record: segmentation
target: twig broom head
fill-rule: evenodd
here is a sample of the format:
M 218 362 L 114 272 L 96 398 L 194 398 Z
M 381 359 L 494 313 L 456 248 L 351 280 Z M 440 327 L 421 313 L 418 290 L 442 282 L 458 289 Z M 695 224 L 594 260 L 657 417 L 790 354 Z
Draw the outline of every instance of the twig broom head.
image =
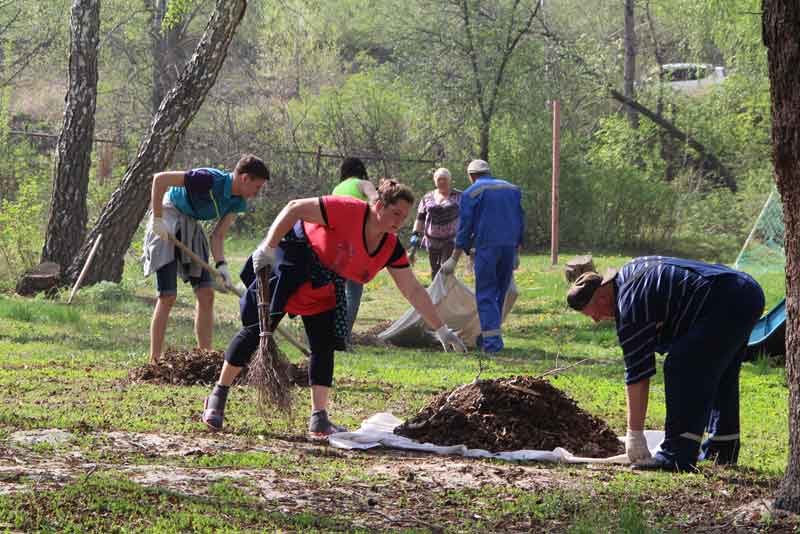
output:
M 258 289 L 257 294 L 260 334 L 259 345 L 248 369 L 248 384 L 256 389 L 258 409 L 265 417 L 272 414 L 277 410 L 288 415 L 292 410 L 293 398 L 288 359 L 277 347 L 270 328 L 270 313 L 269 276 L 268 269 L 262 269 L 257 274 Z

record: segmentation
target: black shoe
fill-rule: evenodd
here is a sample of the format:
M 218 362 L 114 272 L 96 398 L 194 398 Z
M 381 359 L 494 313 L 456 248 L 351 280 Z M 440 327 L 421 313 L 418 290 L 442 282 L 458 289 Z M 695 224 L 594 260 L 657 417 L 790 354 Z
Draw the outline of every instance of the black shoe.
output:
M 636 470 L 663 471 L 676 472 L 681 471 L 675 462 L 667 460 L 660 456 L 657 455 L 650 458 L 638 461 L 631 465 L 631 469 Z
M 329 420 L 327 412 L 324 409 L 319 411 L 313 412 L 309 420 L 309 435 L 312 440 L 327 440 L 330 435 L 339 432 L 348 432 L 345 427 L 335 424 Z

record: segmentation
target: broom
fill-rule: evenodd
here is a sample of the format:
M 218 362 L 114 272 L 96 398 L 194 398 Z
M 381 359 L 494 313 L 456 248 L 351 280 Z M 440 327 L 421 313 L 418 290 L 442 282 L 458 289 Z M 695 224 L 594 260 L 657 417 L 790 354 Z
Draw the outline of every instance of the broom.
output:
M 257 300 L 260 330 L 259 346 L 252 360 L 248 370 L 248 384 L 256 388 L 258 407 L 264 416 L 273 413 L 275 409 L 287 414 L 291 413 L 293 397 L 291 392 L 292 384 L 289 369 L 290 364 L 285 355 L 278 349 L 270 328 L 270 312 L 269 267 L 257 272 Z

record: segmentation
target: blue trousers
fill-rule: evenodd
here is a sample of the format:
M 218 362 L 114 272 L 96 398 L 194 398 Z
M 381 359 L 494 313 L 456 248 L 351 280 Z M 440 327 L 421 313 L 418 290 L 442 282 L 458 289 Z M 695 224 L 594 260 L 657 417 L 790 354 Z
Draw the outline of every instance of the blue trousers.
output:
M 481 327 L 480 348 L 485 352 L 493 353 L 501 350 L 504 346 L 501 334 L 502 311 L 505 297 L 512 279 L 516 247 L 510 246 L 480 248 L 476 250 L 474 260 L 476 301 Z
M 714 458 L 721 463 L 736 463 L 740 444 L 739 431 L 739 375 L 745 347 L 751 331 L 764 309 L 764 295 L 759 285 L 746 274 L 733 274 L 717 277 L 701 314 L 687 333 L 672 343 L 664 364 L 664 376 L 666 409 L 665 436 L 658 457 L 682 470 L 692 469 L 698 459 Z M 703 432 L 707 429 L 709 435 L 706 441 L 702 441 Z

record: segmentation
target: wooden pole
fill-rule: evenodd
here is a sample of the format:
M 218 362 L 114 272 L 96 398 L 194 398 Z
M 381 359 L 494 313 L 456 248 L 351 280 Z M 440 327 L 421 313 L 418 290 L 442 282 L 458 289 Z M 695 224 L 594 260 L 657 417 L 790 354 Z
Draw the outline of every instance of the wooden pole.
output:
M 559 189 L 560 167 L 560 102 L 556 100 L 552 101 L 553 115 L 553 121 L 552 134 L 553 138 L 552 145 L 552 185 L 551 208 L 551 264 L 556 266 L 558 262 L 559 220 Z
M 84 265 L 70 293 L 67 304 L 71 304 L 73 298 L 78 290 L 88 271 L 94 256 L 97 250 L 103 234 L 98 234 L 98 235 L 92 247 Z

